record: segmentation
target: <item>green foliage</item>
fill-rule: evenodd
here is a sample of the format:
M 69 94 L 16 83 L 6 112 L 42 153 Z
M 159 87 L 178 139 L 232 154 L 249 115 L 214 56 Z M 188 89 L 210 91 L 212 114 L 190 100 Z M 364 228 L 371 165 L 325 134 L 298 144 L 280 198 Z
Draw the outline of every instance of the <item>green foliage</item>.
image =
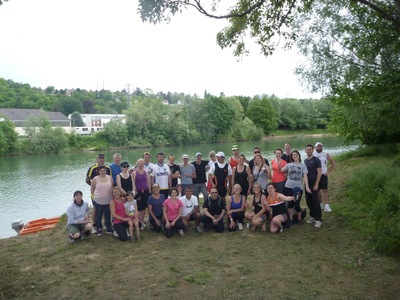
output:
M 8 120 L 8 119 L 1 115 L 0 116 L 0 155 L 8 154 L 15 150 L 16 145 L 17 141 L 17 134 L 15 131 L 15 127 L 12 121 Z
M 386 1 L 376 1 L 375 6 L 368 7 L 354 1 L 336 0 L 315 2 L 309 15 L 298 16 L 298 45 L 302 52 L 309 58 L 310 62 L 299 68 L 298 73 L 302 75 L 312 89 L 328 93 L 327 99 L 333 103 L 334 108 L 331 114 L 331 122 L 329 129 L 338 133 L 348 140 L 358 139 L 367 144 L 398 141 L 400 137 L 400 130 L 396 124 L 400 110 L 400 46 L 399 42 L 400 14 L 393 18 L 394 5 Z
M 351 201 L 349 205 L 358 217 L 354 217 L 353 221 L 362 234 L 367 238 L 375 249 L 386 254 L 393 254 L 398 255 L 400 248 L 400 187 L 398 183 L 400 182 L 400 167 L 384 165 L 381 163 L 375 163 L 364 168 L 357 172 L 348 183 L 348 196 Z
M 39 132 L 34 135 L 31 140 L 31 148 L 32 152 L 37 154 L 48 153 L 57 153 L 64 149 L 68 144 L 68 139 L 66 134 L 63 129 L 59 128 L 54 129 L 46 127 L 47 128 L 41 128 Z
M 273 130 L 277 128 L 277 121 L 274 109 L 270 100 L 265 97 L 261 98 L 254 98 L 250 103 L 247 112 L 247 116 L 255 125 L 263 130 L 264 134 L 268 134 Z
M 70 133 L 68 136 L 68 147 L 71 149 L 82 149 L 84 145 L 82 136 L 78 134 L 74 133 Z
M 81 114 L 77 111 L 76 111 L 71 114 L 71 123 L 72 127 L 83 127 L 84 125 L 84 123 Z
M 96 134 L 102 136 L 107 140 L 114 145 L 119 146 L 125 146 L 127 145 L 128 137 L 128 130 L 126 125 L 119 119 L 114 119 L 116 120 L 112 120 L 104 126 L 104 129 Z
M 24 124 L 25 129 L 25 133 L 30 137 L 32 137 L 36 135 L 41 129 L 47 128 L 51 128 L 51 123 L 45 112 L 46 111 L 41 110 L 40 114 L 36 116 L 37 115 L 32 115 L 27 118 Z

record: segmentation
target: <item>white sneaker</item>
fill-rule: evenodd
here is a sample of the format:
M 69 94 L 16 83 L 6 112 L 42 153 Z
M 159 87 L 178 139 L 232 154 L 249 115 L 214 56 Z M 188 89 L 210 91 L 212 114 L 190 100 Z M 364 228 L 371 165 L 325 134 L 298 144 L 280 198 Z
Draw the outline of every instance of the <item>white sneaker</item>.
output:
M 332 210 L 329 205 L 330 204 L 325 204 L 324 212 L 328 212 L 328 213 L 332 212 Z
M 317 228 L 320 228 L 322 224 L 322 221 L 315 221 L 315 225 L 313 225 Z
M 315 222 L 315 219 L 313 217 L 309 217 L 307 221 L 305 221 L 309 224 L 311 224 Z
M 320 203 L 320 206 L 323 211 L 324 208 L 324 204 L 322 203 Z
M 243 224 L 242 223 L 238 223 L 238 228 L 240 231 L 243 230 Z
M 181 228 L 179 231 L 179 234 L 182 236 L 184 236 L 184 232 Z
M 96 227 L 92 227 L 91 232 L 92 234 L 96 234 L 97 232 L 97 231 Z
M 196 230 L 197 233 L 202 233 L 202 230 L 199 225 L 198 227 L 197 225 Z

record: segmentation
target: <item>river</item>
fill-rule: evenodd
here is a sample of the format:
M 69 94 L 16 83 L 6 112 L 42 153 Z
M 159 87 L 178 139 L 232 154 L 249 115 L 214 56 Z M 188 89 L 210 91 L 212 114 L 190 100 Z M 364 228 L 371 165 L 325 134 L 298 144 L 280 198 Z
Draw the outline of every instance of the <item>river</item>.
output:
M 84 200 L 90 200 L 90 188 L 85 182 L 86 173 L 89 167 L 95 163 L 97 152 L 89 152 L 13 157 L 1 157 L 0 162 L 0 238 L 15 236 L 16 232 L 11 229 L 11 222 L 21 219 L 26 223 L 30 220 L 44 217 L 48 218 L 58 216 L 64 213 L 72 200 L 72 195 L 75 190 L 83 190 Z M 211 150 L 224 151 L 227 158 L 231 155 L 231 149 L 232 143 L 218 143 L 216 144 L 209 144 L 126 150 L 117 151 L 122 155 L 122 160 L 127 160 L 131 165 L 142 156 L 144 151 L 149 151 L 152 155 L 152 162 L 156 161 L 156 153 L 174 154 L 176 158 L 176 163 L 181 163 L 181 154 L 188 153 L 192 162 L 196 152 L 202 152 L 204 159 L 208 158 L 208 154 Z M 325 150 L 334 156 L 357 148 L 359 144 L 355 142 L 343 147 L 343 141 L 335 137 L 323 137 L 321 138 L 293 138 L 287 139 L 292 145 L 292 149 L 299 149 L 304 159 L 304 146 L 309 143 L 314 145 L 318 141 L 322 142 Z M 286 140 L 280 139 L 269 141 L 236 142 L 240 149 L 240 153 L 245 154 L 248 159 L 252 158 L 252 151 L 254 146 L 259 146 L 262 150 L 262 154 L 269 160 L 274 158 L 273 150 L 278 147 L 282 148 Z M 107 164 L 112 163 L 112 156 L 115 151 L 97 151 L 105 154 Z

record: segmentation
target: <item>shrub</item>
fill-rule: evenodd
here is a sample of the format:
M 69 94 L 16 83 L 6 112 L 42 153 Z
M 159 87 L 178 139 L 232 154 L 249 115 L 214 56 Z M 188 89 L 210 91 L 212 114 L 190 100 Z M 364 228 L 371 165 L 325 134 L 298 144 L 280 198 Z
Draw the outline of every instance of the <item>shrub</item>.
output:
M 392 165 L 385 165 L 380 162 L 369 165 L 355 173 L 351 180 L 348 183 L 348 196 L 350 200 L 349 207 L 354 212 L 355 216 L 353 220 L 356 226 L 369 241 L 375 249 L 386 254 L 394 254 L 399 255 L 400 251 L 400 187 L 397 182 L 400 182 L 400 168 Z
M 67 140 L 68 142 L 67 136 L 63 129 L 59 128 L 51 129 L 53 128 L 42 128 L 39 132 L 32 137 L 31 142 L 32 151 L 37 154 L 44 153 L 57 153 L 62 150 L 67 146 Z

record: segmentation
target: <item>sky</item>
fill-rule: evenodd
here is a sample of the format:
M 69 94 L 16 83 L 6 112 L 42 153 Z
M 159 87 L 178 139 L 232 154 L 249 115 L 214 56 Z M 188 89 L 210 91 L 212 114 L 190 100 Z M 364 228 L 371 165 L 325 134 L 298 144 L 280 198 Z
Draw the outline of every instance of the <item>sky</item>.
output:
M 294 51 L 279 50 L 270 57 L 263 56 L 255 43 L 250 44 L 251 53 L 239 60 L 233 54 L 233 49 L 221 49 L 216 42 L 216 34 L 226 26 L 226 20 L 214 20 L 203 16 L 191 9 L 173 18 L 170 23 L 164 23 L 155 25 L 142 22 L 137 12 L 137 0 L 11 0 L 0 6 L 0 77 L 42 88 L 53 86 L 57 89 L 81 88 L 89 90 L 104 89 L 115 91 L 125 89 L 129 83 L 131 91 L 137 87 L 143 90 L 148 88 L 156 92 L 180 92 L 202 96 L 205 91 L 218 96 L 222 91 L 226 96 L 238 95 L 251 96 L 262 94 L 275 95 L 281 98 L 320 98 L 319 94 L 312 94 L 307 91 L 293 71 L 297 64 L 305 60 Z

